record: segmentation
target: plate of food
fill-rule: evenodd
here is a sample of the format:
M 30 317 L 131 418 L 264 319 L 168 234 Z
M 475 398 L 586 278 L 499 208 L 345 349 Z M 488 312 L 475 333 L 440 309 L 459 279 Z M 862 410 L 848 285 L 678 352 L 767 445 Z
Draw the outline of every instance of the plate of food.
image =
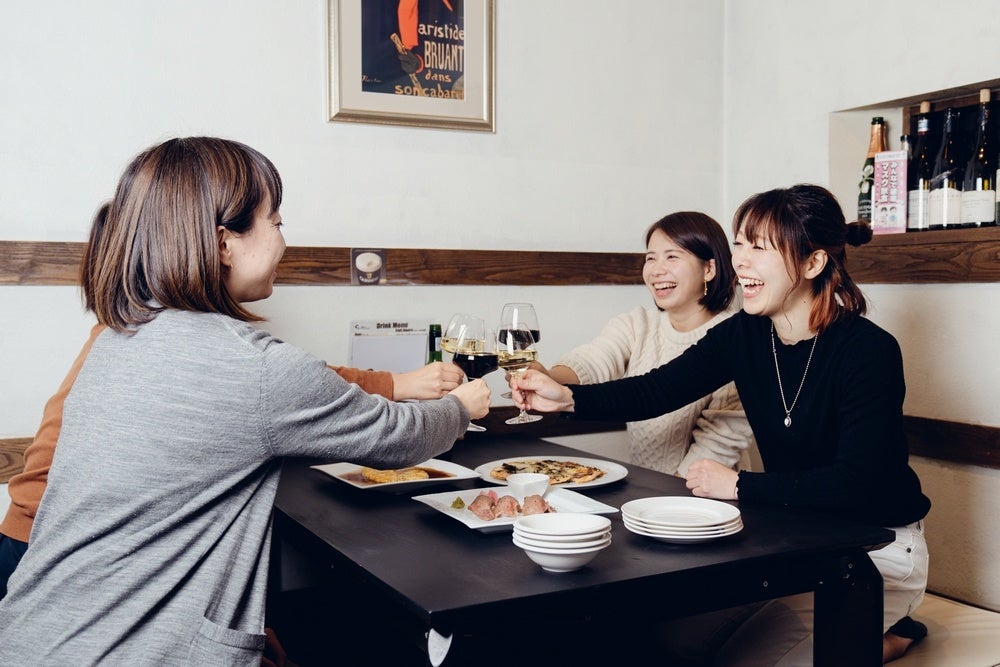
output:
M 529 496 L 520 501 L 497 490 L 479 488 L 415 496 L 413 499 L 463 523 L 468 527 L 485 533 L 511 531 L 515 519 L 533 513 L 556 512 L 602 514 L 616 513 L 619 509 L 564 488 L 550 488 L 543 496 Z
M 477 472 L 463 466 L 440 459 L 430 459 L 414 466 L 398 469 L 378 469 L 347 462 L 316 465 L 311 467 L 359 489 L 373 489 L 397 492 L 409 489 L 413 487 L 464 479 L 473 479 L 480 476 Z
M 551 485 L 566 488 L 582 488 L 609 484 L 625 478 L 628 473 L 627 468 L 617 463 L 605 460 L 566 456 L 550 456 L 540 455 L 512 457 L 485 463 L 475 468 L 475 472 L 487 481 L 497 484 L 506 484 L 506 477 L 511 474 L 527 472 L 543 473 L 549 476 Z

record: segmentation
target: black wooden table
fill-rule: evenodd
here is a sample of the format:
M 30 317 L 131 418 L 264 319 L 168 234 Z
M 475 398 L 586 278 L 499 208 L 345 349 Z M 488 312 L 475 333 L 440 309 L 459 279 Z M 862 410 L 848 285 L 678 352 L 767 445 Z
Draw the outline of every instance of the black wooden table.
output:
M 740 506 L 745 528 L 740 533 L 709 543 L 671 544 L 633 534 L 624 527 L 619 514 L 611 515 L 613 543 L 582 570 L 557 575 L 542 570 L 511 542 L 511 533 L 481 533 L 409 497 L 416 494 L 495 486 L 479 479 L 440 484 L 400 494 L 358 489 L 308 467 L 317 461 L 289 460 L 285 465 L 275 504 L 275 543 L 292 545 L 315 564 L 349 574 L 355 585 L 334 602 L 349 611 L 361 596 L 367 601 L 364 624 L 391 643 L 400 618 L 429 638 L 435 663 L 448 645 L 444 665 L 485 664 L 502 655 L 495 664 L 531 664 L 511 657 L 522 652 L 525 636 L 541 642 L 551 635 L 585 645 L 596 643 L 613 656 L 618 637 L 623 650 L 640 642 L 628 633 L 648 623 L 808 591 L 815 591 L 815 665 L 881 665 L 882 579 L 865 552 L 891 541 L 893 531 L 816 514 L 773 507 Z M 539 455 L 569 455 L 594 459 L 593 455 L 530 437 L 486 434 L 470 434 L 443 457 L 470 468 L 492 460 Z M 690 494 L 681 479 L 627 464 L 628 477 L 612 484 L 579 490 L 613 508 L 640 497 Z M 582 664 L 578 650 L 571 662 Z

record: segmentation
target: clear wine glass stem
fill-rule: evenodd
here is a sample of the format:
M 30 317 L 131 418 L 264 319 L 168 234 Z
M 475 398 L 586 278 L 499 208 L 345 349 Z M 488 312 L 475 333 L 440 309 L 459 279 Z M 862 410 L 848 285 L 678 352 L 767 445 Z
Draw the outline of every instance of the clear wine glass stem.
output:
M 510 424 L 522 424 L 534 422 L 543 418 L 539 415 L 528 414 L 526 410 L 522 408 L 517 416 L 506 420 L 505 423 Z M 526 367 L 510 371 L 511 373 L 515 378 L 515 379 L 525 372 L 527 369 Z

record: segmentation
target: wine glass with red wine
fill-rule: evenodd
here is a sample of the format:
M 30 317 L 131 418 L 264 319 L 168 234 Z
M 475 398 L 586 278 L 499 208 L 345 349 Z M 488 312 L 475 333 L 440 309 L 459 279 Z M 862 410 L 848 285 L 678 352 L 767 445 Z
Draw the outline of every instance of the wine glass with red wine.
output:
M 468 378 L 477 379 L 498 369 L 497 361 L 496 340 L 493 332 L 486 330 L 484 321 L 480 318 L 465 314 L 456 314 L 451 319 L 442 337 L 442 349 L 453 355 L 452 362 L 459 366 Z M 467 430 L 478 432 L 487 430 L 486 428 L 470 422 Z

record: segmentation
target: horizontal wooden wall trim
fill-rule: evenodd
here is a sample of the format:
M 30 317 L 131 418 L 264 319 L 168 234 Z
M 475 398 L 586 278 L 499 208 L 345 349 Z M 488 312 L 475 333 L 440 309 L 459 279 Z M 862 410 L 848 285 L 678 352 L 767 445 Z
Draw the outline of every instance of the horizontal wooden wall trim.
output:
M 1000 428 L 975 425 L 917 417 L 907 416 L 904 423 L 909 442 L 911 454 L 937 460 L 968 465 L 1000 469 Z M 517 413 L 512 406 L 494 406 L 485 419 L 477 421 L 489 429 L 484 433 L 469 433 L 465 437 L 476 438 L 502 434 L 506 435 L 521 434 L 536 437 L 551 437 L 623 430 L 624 424 L 616 422 L 593 422 L 561 418 L 555 415 L 549 415 L 537 422 L 521 425 L 507 425 L 503 421 Z M 23 467 L 23 451 L 30 444 L 31 438 L 0 439 L 0 484 Z
M 869 243 L 859 247 L 847 247 L 847 266 L 852 277 L 859 283 L 969 283 L 1000 281 L 1000 226 L 951 230 L 939 230 L 875 236 Z
M 386 276 L 388 285 L 640 285 L 643 254 L 587 252 L 386 248 Z M 858 283 L 959 283 L 1000 282 L 1000 226 L 875 236 L 869 244 L 848 248 L 848 269 Z M 78 268 L 84 245 L 78 242 L 0 241 L 0 285 L 73 285 L 78 283 Z M 336 286 L 351 284 L 350 247 L 289 246 L 279 266 L 277 284 Z
M 910 416 L 905 416 L 905 426 L 911 454 L 943 461 L 991 468 L 1000 469 L 1000 428 Z
M 391 285 L 631 285 L 642 283 L 641 274 L 644 258 L 642 253 L 560 252 L 538 251 L 435 249 L 408 249 L 386 248 L 385 252 L 386 284 Z M 0 285 L 78 285 L 79 264 L 85 244 L 71 242 L 0 241 Z M 350 248 L 293 246 L 287 249 L 278 269 L 277 284 L 327 286 L 351 285 Z

